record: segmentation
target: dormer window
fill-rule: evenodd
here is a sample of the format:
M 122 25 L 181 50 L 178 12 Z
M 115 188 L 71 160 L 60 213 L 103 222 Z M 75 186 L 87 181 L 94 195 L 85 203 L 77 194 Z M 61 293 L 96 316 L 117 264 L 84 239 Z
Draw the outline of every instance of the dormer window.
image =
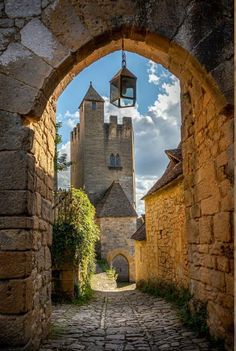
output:
M 92 110 L 96 110 L 96 101 L 92 101 Z

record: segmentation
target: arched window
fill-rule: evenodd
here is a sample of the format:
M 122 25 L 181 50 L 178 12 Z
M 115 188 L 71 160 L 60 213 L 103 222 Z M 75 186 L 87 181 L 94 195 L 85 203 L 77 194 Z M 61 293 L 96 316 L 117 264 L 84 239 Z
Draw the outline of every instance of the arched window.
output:
M 116 167 L 120 167 L 121 166 L 121 162 L 119 154 L 116 154 Z
M 115 157 L 113 153 L 110 155 L 110 165 L 111 167 L 115 167 L 116 163 Z
M 96 110 L 96 101 L 92 101 L 92 110 Z

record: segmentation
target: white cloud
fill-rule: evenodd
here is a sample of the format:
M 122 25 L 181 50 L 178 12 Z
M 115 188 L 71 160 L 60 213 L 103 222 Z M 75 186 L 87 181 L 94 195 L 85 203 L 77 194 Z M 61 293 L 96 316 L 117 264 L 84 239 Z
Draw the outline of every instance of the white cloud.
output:
M 67 170 L 58 172 L 58 188 L 65 189 L 69 188 L 70 186 L 70 166 Z M 59 156 L 63 154 L 66 154 L 67 156 L 67 160 L 69 163 L 70 159 L 70 141 L 69 141 L 66 143 L 61 145 L 58 150 Z
M 79 111 L 74 112 L 74 113 L 68 110 L 62 115 L 61 113 L 57 115 L 57 120 L 62 122 L 62 126 L 64 126 L 65 125 L 71 129 L 73 129 L 79 121 L 80 115 L 79 116 Z
M 147 69 L 148 75 L 148 82 L 157 85 L 160 83 L 160 77 L 158 77 L 156 73 L 157 69 L 157 63 L 154 62 L 150 60 L 148 62 L 148 71 Z

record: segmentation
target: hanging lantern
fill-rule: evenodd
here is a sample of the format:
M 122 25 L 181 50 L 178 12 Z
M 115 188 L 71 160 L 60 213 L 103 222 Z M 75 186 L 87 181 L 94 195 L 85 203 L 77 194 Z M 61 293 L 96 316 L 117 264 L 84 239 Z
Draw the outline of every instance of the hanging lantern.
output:
M 117 73 L 110 81 L 110 102 L 114 105 L 120 108 L 132 107 L 135 106 L 136 98 L 136 81 L 137 79 L 135 75 L 129 71 L 126 67 L 126 56 L 124 50 L 124 44 L 122 39 L 122 68 Z

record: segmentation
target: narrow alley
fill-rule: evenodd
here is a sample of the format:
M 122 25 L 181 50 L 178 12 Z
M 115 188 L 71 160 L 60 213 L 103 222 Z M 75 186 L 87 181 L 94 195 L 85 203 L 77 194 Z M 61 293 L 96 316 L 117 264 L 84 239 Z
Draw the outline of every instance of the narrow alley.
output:
M 205 339 L 197 337 L 196 334 L 183 327 L 173 307 L 162 299 L 150 296 L 135 289 L 135 285 L 128 285 L 123 287 L 108 291 L 96 291 L 94 297 L 88 305 L 81 306 L 66 304 L 54 306 L 52 322 L 52 330 L 48 338 L 40 350 L 42 351 L 83 350 L 95 351 L 106 350 L 114 351 L 149 350 L 156 351 L 163 350 L 174 351 L 184 350 L 182 351 L 214 350 Z

